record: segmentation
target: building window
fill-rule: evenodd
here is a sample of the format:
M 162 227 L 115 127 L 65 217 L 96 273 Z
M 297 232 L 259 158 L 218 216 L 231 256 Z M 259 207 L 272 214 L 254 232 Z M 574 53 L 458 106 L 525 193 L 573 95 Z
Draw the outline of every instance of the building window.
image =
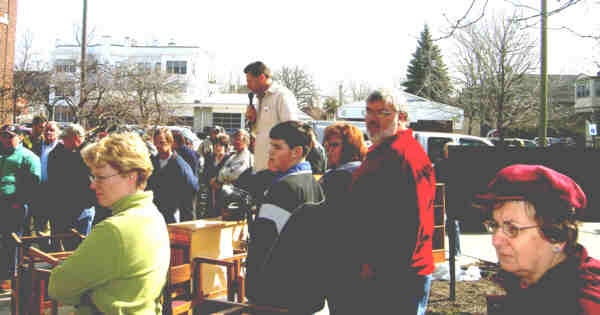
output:
M 187 72 L 187 61 L 167 61 L 167 71 L 168 73 L 181 74 L 186 74 Z
M 67 72 L 72 73 L 76 72 L 76 65 L 74 60 L 56 60 L 56 72 Z
M 241 113 L 213 113 L 213 126 L 217 125 L 225 128 L 228 132 L 232 132 L 236 129 L 241 128 L 241 123 L 242 117 Z
M 595 85 L 595 95 L 598 99 L 600 96 L 600 79 L 596 79 L 594 83 Z
M 143 72 L 150 72 L 152 68 L 152 67 L 151 63 L 147 62 L 138 62 L 136 65 L 138 71 Z
M 160 72 L 161 70 L 161 64 L 162 63 L 158 62 L 156 63 L 155 64 L 155 72 Z
M 71 97 L 75 96 L 75 88 L 73 87 L 55 87 L 55 97 Z
M 589 83 L 590 81 L 577 82 L 576 93 L 577 98 L 589 97 L 590 95 L 590 88 Z

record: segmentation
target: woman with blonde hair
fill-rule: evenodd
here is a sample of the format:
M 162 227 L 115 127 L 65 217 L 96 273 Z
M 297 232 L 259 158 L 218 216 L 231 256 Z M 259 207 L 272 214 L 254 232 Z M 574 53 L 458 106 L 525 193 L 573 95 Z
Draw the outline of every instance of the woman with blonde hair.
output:
M 99 204 L 112 210 L 112 215 L 96 225 L 88 236 L 68 259 L 52 270 L 49 286 L 49 295 L 61 304 L 76 305 L 78 314 L 161 314 L 160 294 L 165 282 L 170 260 L 169 238 L 164 218 L 153 203 L 153 192 L 144 190 L 148 179 L 153 169 L 146 145 L 137 134 L 112 134 L 93 144 L 89 145 L 82 150 L 83 159 L 91 171 L 91 187 L 95 192 Z

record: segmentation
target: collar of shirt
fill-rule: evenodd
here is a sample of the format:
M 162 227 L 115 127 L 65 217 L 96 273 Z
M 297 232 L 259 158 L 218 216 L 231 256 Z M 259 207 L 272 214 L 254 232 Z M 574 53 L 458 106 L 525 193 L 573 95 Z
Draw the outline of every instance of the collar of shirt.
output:
M 305 173 L 312 173 L 312 169 L 310 163 L 307 161 L 303 161 L 293 166 L 285 172 L 278 172 L 274 182 L 277 182 L 288 176 L 296 174 Z

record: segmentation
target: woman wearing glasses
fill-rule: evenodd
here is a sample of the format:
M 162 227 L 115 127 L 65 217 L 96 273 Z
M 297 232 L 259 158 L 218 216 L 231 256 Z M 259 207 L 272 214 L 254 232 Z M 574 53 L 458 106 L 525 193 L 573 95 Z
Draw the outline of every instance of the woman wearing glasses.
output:
M 598 314 L 600 310 L 600 261 L 588 256 L 586 249 L 577 242 L 578 229 L 574 217 L 577 211 L 586 207 L 586 196 L 579 186 L 569 177 L 544 166 L 516 164 L 502 169 L 489 184 L 487 193 L 477 196 L 480 202 L 490 210 L 491 219 L 485 224 L 493 234 L 492 239 L 502 271 L 499 275 L 500 282 L 508 294 L 499 303 L 498 313 L 507 314 Z
M 337 123 L 327 127 L 324 132 L 323 143 L 327 156 L 327 166 L 328 170 L 325 175 L 321 178 L 320 182 L 325 194 L 326 199 L 330 205 L 339 205 L 339 202 L 348 198 L 349 188 L 352 181 L 352 172 L 358 168 L 366 155 L 367 149 L 364 141 L 363 134 L 358 127 L 348 123 Z
M 165 282 L 170 260 L 169 238 L 165 221 L 153 202 L 153 192 L 144 190 L 153 168 L 146 145 L 137 134 L 113 134 L 83 149 L 82 155 L 85 162 L 91 171 L 91 187 L 95 192 L 99 204 L 112 210 L 112 215 L 96 225 L 91 232 L 72 255 L 60 265 L 53 269 L 49 285 L 49 295 L 60 303 L 77 306 L 78 314 L 161 314 L 160 294 Z

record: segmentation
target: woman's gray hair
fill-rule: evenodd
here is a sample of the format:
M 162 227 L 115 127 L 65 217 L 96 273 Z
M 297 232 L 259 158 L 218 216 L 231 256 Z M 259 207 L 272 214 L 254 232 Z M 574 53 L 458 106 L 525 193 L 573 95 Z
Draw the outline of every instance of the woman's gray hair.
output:
M 59 139 L 63 139 L 76 136 L 83 137 L 85 136 L 85 131 L 83 127 L 81 125 L 73 123 L 68 124 L 64 129 L 63 128 Z

